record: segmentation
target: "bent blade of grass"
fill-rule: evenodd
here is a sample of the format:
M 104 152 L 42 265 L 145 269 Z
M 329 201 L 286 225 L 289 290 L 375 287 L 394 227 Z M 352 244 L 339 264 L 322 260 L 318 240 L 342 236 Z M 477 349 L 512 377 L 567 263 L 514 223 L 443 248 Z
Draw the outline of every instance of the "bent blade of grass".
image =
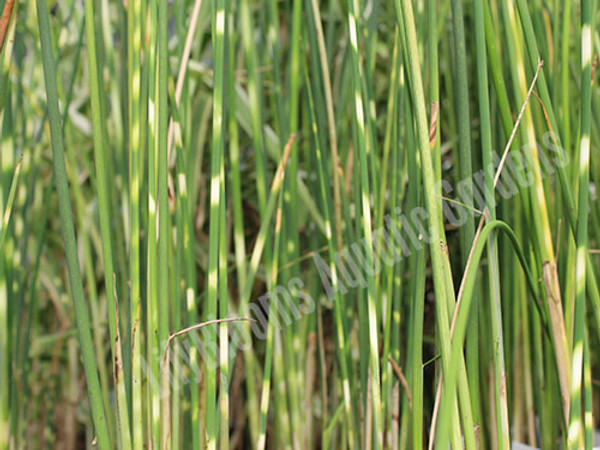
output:
M 485 247 L 489 240 L 489 235 L 497 229 L 504 232 L 509 239 L 523 269 L 526 275 L 527 285 L 538 309 L 540 316 L 544 319 L 543 310 L 541 304 L 537 298 L 536 284 L 527 264 L 525 257 L 511 228 L 505 223 L 501 221 L 495 220 L 489 222 L 481 231 L 475 241 L 471 251 L 470 264 L 465 273 L 461 285 L 459 302 L 455 311 L 455 316 L 453 320 L 451 349 L 453 357 L 459 358 L 462 351 L 470 309 L 473 300 L 472 295 L 477 274 L 477 268 Z M 450 390 L 455 383 L 458 371 L 454 368 L 448 375 L 444 383 L 450 384 Z M 545 321 L 545 331 L 549 334 L 548 322 Z

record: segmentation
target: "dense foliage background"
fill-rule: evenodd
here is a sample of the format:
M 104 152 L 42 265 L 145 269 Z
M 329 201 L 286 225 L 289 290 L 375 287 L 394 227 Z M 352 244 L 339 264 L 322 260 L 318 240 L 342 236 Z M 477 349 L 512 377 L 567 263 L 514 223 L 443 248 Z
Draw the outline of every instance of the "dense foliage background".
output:
M 516 441 L 543 448 L 592 448 L 598 410 L 600 299 L 597 281 L 600 227 L 597 199 L 600 96 L 596 71 L 599 43 L 597 1 L 519 0 L 2 0 L 0 86 L 0 450 L 27 448 L 425 448 L 507 448 Z

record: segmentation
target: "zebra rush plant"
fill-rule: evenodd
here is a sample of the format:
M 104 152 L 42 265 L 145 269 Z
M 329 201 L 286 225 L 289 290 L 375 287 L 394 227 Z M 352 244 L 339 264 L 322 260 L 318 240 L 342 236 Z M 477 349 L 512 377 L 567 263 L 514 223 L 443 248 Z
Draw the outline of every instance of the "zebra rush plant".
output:
M 600 218 L 597 202 L 600 97 L 596 72 L 600 38 L 597 1 L 481 0 L 124 0 L 0 0 L 0 439 L 0 450 L 28 448 L 97 449 L 357 448 L 509 448 L 516 443 L 544 449 L 593 447 L 600 408 L 600 292 L 598 286 Z

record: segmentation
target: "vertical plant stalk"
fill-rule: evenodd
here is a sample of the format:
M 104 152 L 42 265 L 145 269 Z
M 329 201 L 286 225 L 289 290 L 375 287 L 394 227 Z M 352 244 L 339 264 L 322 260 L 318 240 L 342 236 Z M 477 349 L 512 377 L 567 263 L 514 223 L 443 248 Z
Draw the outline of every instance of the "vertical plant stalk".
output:
M 111 203 L 109 189 L 107 164 L 109 160 L 107 154 L 108 146 L 104 139 L 102 107 L 101 103 L 98 58 L 96 40 L 96 27 L 93 0 L 85 0 L 85 21 L 88 56 L 88 63 L 90 96 L 92 112 L 92 126 L 97 188 L 100 214 L 100 220 L 105 281 L 109 320 L 109 331 L 111 342 L 112 355 L 114 359 L 118 353 L 115 346 L 118 345 L 116 319 L 117 312 L 116 308 L 114 269 L 112 246 L 111 219 Z M 117 404 L 117 412 L 119 427 L 119 436 L 121 445 L 127 448 L 130 443 L 129 415 L 127 409 L 128 403 L 125 394 L 124 377 L 117 378 L 115 373 L 116 392 L 119 397 Z
M 119 325 L 119 306 L 116 285 L 116 275 L 113 274 L 114 282 L 114 293 L 116 317 L 116 327 L 115 354 L 113 360 L 113 371 L 116 384 L 117 394 L 116 398 L 117 410 L 123 412 L 124 416 L 118 416 L 118 423 L 122 449 L 132 449 L 131 437 L 129 433 L 129 429 L 128 404 L 122 404 L 123 400 L 127 400 L 125 388 L 123 356 L 121 349 L 121 335 Z
M 570 186 L 563 168 L 567 163 L 560 139 L 556 122 L 544 78 L 544 72 L 538 69 L 539 73 L 538 91 L 540 95 L 551 134 L 551 144 L 560 151 L 555 165 L 563 199 L 563 211 L 567 213 L 567 217 L 571 230 L 575 230 L 575 208 Z M 491 9 L 488 3 L 484 2 L 486 42 L 488 47 L 489 63 L 505 135 L 510 136 L 513 129 L 507 90 L 501 73 L 500 60 L 496 45 L 497 38 L 494 32 Z M 548 305 L 550 309 L 552 320 L 557 323 L 553 328 L 559 331 L 553 334 L 553 339 L 556 343 L 553 351 L 557 354 L 556 361 L 564 361 L 555 365 L 560 375 L 560 390 L 564 410 L 568 410 L 568 392 L 569 386 L 564 383 L 570 366 L 560 356 L 568 354 L 568 348 L 562 346 L 564 341 L 560 338 L 560 327 L 565 325 L 557 311 L 551 309 L 557 304 L 552 298 L 548 298 Z M 547 367 L 540 363 L 546 359 L 540 353 L 542 348 L 541 339 L 536 334 L 534 340 L 536 380 L 545 389 L 544 402 L 548 396 L 553 396 L 552 391 L 545 388 L 544 382 L 549 376 L 544 374 Z M 540 410 L 540 428 L 547 430 L 554 427 L 551 408 Z M 530 36 L 526 41 L 532 65 L 539 64 L 536 42 Z M 587 277 L 588 286 L 591 294 L 598 292 L 594 277 Z M 542 446 L 546 445 L 553 440 L 551 433 L 541 431 Z M 512 43 L 512 38 L 507 34 L 509 58 L 517 60 L 510 53 L 516 48 Z M 527 195 L 521 195 L 524 205 L 530 201 Z M 524 19 L 524 28 L 526 37 L 530 35 Z M 548 270 L 543 266 L 542 275 Z M 538 321 L 534 321 L 534 326 L 540 325 Z M 591 261 L 588 254 L 588 263 L 591 267 Z M 502 5 L 504 11 L 506 5 L 504 1 Z M 521 14 L 525 18 L 525 11 Z
M 266 443 L 266 432 L 270 399 L 271 379 L 271 375 L 273 363 L 273 353 L 276 339 L 280 339 L 280 336 L 275 336 L 275 322 L 277 319 L 279 301 L 275 300 L 269 306 L 269 312 L 265 356 L 265 363 L 262 384 L 260 418 L 260 433 L 257 445 L 257 450 L 264 450 Z M 283 191 L 279 197 L 275 220 L 273 254 L 273 258 L 267 286 L 269 290 L 273 289 L 276 285 L 278 276 L 278 265 L 280 253 L 282 213 L 283 207 Z
M 186 74 L 187 70 L 194 37 L 197 26 L 200 9 L 202 4 L 202 0 L 195 0 L 188 30 L 186 37 L 182 56 L 177 77 L 177 81 L 175 89 L 175 101 L 178 107 L 181 98 L 186 78 Z M 171 118 L 169 122 L 168 135 L 168 153 L 170 156 L 173 143 L 174 130 L 175 132 L 173 118 Z
M 142 36 L 141 23 L 142 19 L 141 0 L 129 0 L 127 13 L 128 25 L 128 55 L 129 125 L 129 235 L 130 302 L 131 353 L 132 357 L 131 370 L 131 392 L 132 436 L 134 448 L 141 448 L 143 444 L 143 416 L 141 352 L 142 336 L 140 326 L 141 305 L 140 216 L 140 193 L 142 168 L 141 127 L 141 44 Z
M 343 249 L 342 230 L 341 197 L 339 175 L 339 170 L 340 166 L 337 142 L 337 135 L 335 123 L 332 88 L 331 86 L 329 65 L 327 59 L 327 51 L 322 27 L 320 14 L 317 0 L 311 0 L 315 26 L 317 33 L 317 41 L 322 74 L 329 135 L 329 145 L 331 146 L 334 199 L 334 211 L 335 231 L 339 250 Z
M 263 249 L 265 250 L 265 267 L 269 267 L 271 259 L 271 249 L 264 247 L 267 230 L 270 229 L 270 217 L 273 213 L 277 197 L 276 197 L 272 188 L 268 206 L 267 203 L 267 183 L 265 155 L 267 147 L 263 133 L 261 91 L 260 93 L 261 78 L 257 68 L 257 54 L 253 32 L 254 28 L 250 6 L 250 0 L 242 0 L 239 4 L 239 15 L 241 23 L 241 40 L 243 47 L 248 76 L 247 83 L 252 140 L 255 158 L 257 199 L 259 210 L 264 227 L 264 235 L 261 240 L 257 237 L 251 258 L 248 273 L 240 301 L 240 310 L 243 311 L 250 298 L 254 280 Z M 259 409 L 259 402 L 256 390 L 255 358 L 250 351 L 244 351 L 244 360 L 246 375 L 247 403 L 251 440 L 254 444 L 258 442 L 260 430 L 259 417 L 256 413 Z M 283 168 L 287 162 L 284 150 Z M 271 211 L 267 212 L 270 204 Z M 283 171 L 280 176 L 283 180 Z M 277 180 L 277 174 L 273 182 Z
M 161 265 L 158 274 L 158 341 L 161 348 L 169 337 L 169 272 L 168 268 L 169 260 L 169 242 L 171 238 L 169 232 L 168 151 L 167 135 L 169 115 L 168 110 L 168 6 L 166 1 L 158 0 L 158 42 L 156 68 L 157 77 L 156 82 L 157 112 L 155 116 L 157 133 L 155 143 L 155 150 L 158 168 L 157 176 L 158 180 L 158 231 L 157 235 L 158 249 L 158 261 Z M 160 393 L 161 397 L 160 416 L 160 446 L 164 449 L 169 448 L 171 425 L 170 405 L 168 401 L 169 395 L 169 366 L 167 361 L 166 372 L 161 369 L 160 380 Z
M 228 121 L 230 178 L 233 208 L 233 235 L 237 280 L 239 286 L 245 286 L 247 268 L 246 259 L 246 248 L 244 232 L 244 223 L 242 191 L 242 184 L 240 166 L 240 157 L 239 134 L 238 126 L 236 116 L 236 95 L 229 95 L 229 110 Z M 235 92 L 235 72 L 234 67 L 236 40 L 231 34 L 228 38 L 228 61 L 231 67 L 228 73 L 228 92 L 231 93 Z M 234 29 L 234 12 L 230 10 L 228 20 L 230 29 Z
M 567 152 L 571 152 L 571 110 L 569 85 L 571 69 L 569 65 L 569 53 L 570 41 L 569 37 L 571 24 L 571 11 L 572 9 L 571 2 L 560 2 L 563 6 L 562 17 L 561 57 L 561 80 L 562 136 L 562 141 Z
M 206 317 L 210 320 L 217 317 L 217 306 L 219 282 L 219 264 L 220 240 L 225 238 L 225 230 L 220 227 L 220 209 L 225 207 L 224 203 L 225 199 L 221 197 L 221 183 L 223 156 L 223 127 L 225 116 L 224 104 L 225 56 L 225 45 L 226 23 L 228 0 L 213 0 L 213 47 L 214 69 L 213 104 L 211 173 L 210 186 L 210 211 L 209 234 L 210 238 L 208 272 Z M 212 450 L 216 449 L 218 434 L 218 413 L 216 409 L 216 360 L 211 361 L 210 356 L 206 362 L 206 429 L 207 449 Z M 211 334 L 211 338 L 216 339 L 216 334 Z
M 10 405 L 9 386 L 11 361 L 9 355 L 9 340 L 10 326 L 8 312 L 8 297 L 3 294 L 4 298 L 0 299 L 0 326 L 4 327 L 0 335 L 0 443 L 0 449 L 4 449 L 9 447 L 9 442 L 15 442 L 11 430 L 15 425 L 15 417 L 11 419 L 9 413 Z M 14 171 L 7 201 L 2 217 L 2 221 L 0 235 L 0 251 L 4 249 L 10 219 L 21 170 L 22 158 L 19 158 Z
M 458 160 L 460 180 L 467 180 L 472 179 L 472 166 L 470 114 L 465 34 L 462 4 L 463 0 L 452 0 L 452 15 L 455 57 L 455 65 L 454 78 L 456 94 L 456 111 L 458 118 L 458 135 L 459 143 Z M 467 372 L 472 407 L 476 412 L 479 395 L 479 312 L 477 299 L 475 297 L 467 334 L 466 354 Z M 469 250 L 475 234 L 474 220 L 469 217 L 461 230 L 461 250 L 463 266 L 467 264 Z M 504 373 L 503 354 L 503 347 L 499 346 L 499 354 L 494 358 L 497 371 L 497 380 L 505 379 L 499 374 Z M 466 189 L 462 200 L 467 207 L 473 207 L 473 185 L 470 189 Z M 506 401 L 498 396 L 498 406 L 505 406 L 501 410 L 506 411 Z M 508 432 L 507 414 L 497 414 L 498 418 L 506 417 L 506 431 Z M 494 338 L 497 338 L 501 330 L 494 329 Z M 484 65 L 485 59 L 479 61 L 478 66 Z M 500 439 L 500 448 L 504 448 Z
M 535 247 L 539 258 L 543 261 L 542 274 L 553 330 L 554 349 L 556 356 L 563 410 L 565 421 L 568 420 L 570 377 L 568 369 L 570 365 L 570 351 L 566 334 L 560 289 L 549 219 L 548 207 L 545 194 L 539 157 L 537 147 L 532 143 L 536 143 L 535 130 L 530 111 L 526 111 L 523 118 L 524 129 L 523 134 L 525 142 L 531 143 L 523 153 L 528 166 L 531 167 L 534 183 L 528 191 L 531 208 L 537 212 L 531 215 L 531 222 L 535 233 L 537 237 Z M 509 46 L 509 56 L 515 60 L 515 64 L 511 66 L 516 99 L 522 99 L 526 91 L 524 50 L 514 5 L 510 2 L 502 2 L 502 10 L 507 32 L 506 36 Z M 545 99 L 544 93 L 546 88 L 544 74 L 544 70 L 539 70 L 538 90 L 551 124 L 553 117 L 551 107 L 545 105 L 551 105 L 549 98 Z M 524 25 L 525 39 L 529 54 L 532 50 L 528 33 L 527 18 L 524 14 L 520 0 L 516 0 Z M 534 56 L 538 67 L 540 62 L 536 46 Z M 556 128 L 552 124 L 552 131 L 556 132 Z M 530 55 L 532 64 L 534 58 Z
M 8 448 L 11 433 L 10 429 L 14 426 L 11 422 L 11 411 L 9 390 L 11 363 L 10 357 L 9 338 L 12 329 L 8 315 L 9 303 L 7 292 L 6 277 L 3 266 L 0 282 L 0 356 L 0 449 Z M 0 118 L 4 117 L 4 111 L 7 93 L 8 77 L 11 63 L 16 20 L 10 21 L 14 4 L 14 1 L 6 0 L 0 21 L 0 30 L 2 41 L 0 48 L 0 54 L 2 58 L 2 64 L 0 78 Z M 5 215 L 11 208 L 7 205 L 2 205 Z M 9 39 L 8 45 L 4 46 L 5 38 L 8 33 Z M 13 175 L 13 186 L 19 178 Z M 4 226 L 2 232 L 6 234 L 7 227 Z M 15 175 L 17 175 L 18 165 L 15 169 Z M 15 18 L 17 13 L 15 8 Z
M 36 244 L 30 281 L 23 284 L 30 287 L 30 293 L 26 294 L 29 299 L 27 308 L 24 312 L 26 319 L 23 329 L 18 328 L 16 340 L 18 344 L 23 343 L 19 350 L 14 349 L 21 354 L 18 359 L 16 371 L 20 374 L 20 380 L 13 379 L 10 402 L 15 406 L 11 406 L 10 432 L 11 446 L 13 441 L 18 449 L 22 446 L 26 411 L 24 405 L 29 405 L 29 383 L 24 383 L 19 386 L 16 381 L 28 379 L 30 367 L 31 329 L 34 322 L 34 313 L 37 309 L 37 300 L 36 283 L 39 273 L 42 252 L 45 245 L 45 237 L 49 214 L 50 200 L 53 190 L 48 188 L 44 194 L 43 213 L 35 234 Z M 109 400 L 108 378 L 106 374 L 106 366 L 104 358 L 104 352 L 99 350 L 102 346 L 102 333 L 100 329 L 100 316 L 96 319 L 92 315 L 92 323 L 94 343 L 96 347 L 96 358 L 99 369 L 100 382 L 106 414 L 108 410 Z M 76 75 L 79 64 L 75 63 L 71 70 L 62 118 L 62 132 L 64 136 L 69 107 L 71 103 Z M 77 47 L 72 60 L 79 62 L 85 28 L 83 19 L 79 28 Z M 84 240 L 84 246 L 83 253 L 89 255 L 86 259 L 86 277 L 90 274 L 91 262 L 91 255 L 89 251 L 89 241 Z M 97 297 L 96 290 L 91 286 L 89 295 L 92 314 L 97 303 Z M 110 437 L 112 435 L 112 419 L 109 413 L 106 419 Z M 78 222 L 83 224 L 83 212 L 78 206 L 77 210 Z M 49 186 L 55 186 L 55 174 L 53 171 L 49 181 Z M 13 42 L 15 20 L 9 36 L 10 42 Z M 39 133 L 36 138 L 40 138 L 45 124 L 44 120 L 39 129 Z M 12 208 L 10 193 L 6 208 Z M 1 442 L 2 436 L 0 431 L 0 448 L 5 448 Z M 32 173 L 32 178 L 37 177 L 35 169 Z M 21 317 L 22 312 L 17 312 L 17 317 Z M 71 159 L 67 151 L 67 159 Z M 13 176 L 13 184 L 17 181 Z M 75 196 L 77 191 L 73 185 Z M 0 351 L 4 346 L 0 343 Z M 4 320 L 0 317 L 0 324 Z M 36 178 L 31 182 L 37 182 Z M 70 147 L 65 145 L 66 150 Z M 87 245 L 88 251 L 84 250 Z
M 219 370 L 220 374 L 219 385 L 220 438 L 220 450 L 229 450 L 229 431 L 230 427 L 229 418 L 229 389 L 230 381 L 228 323 L 223 321 L 219 325 L 219 359 L 220 363 Z M 228 312 L 228 283 L 227 260 L 227 249 L 225 233 L 227 229 L 226 224 L 226 207 L 220 207 L 220 217 L 219 262 L 219 315 L 220 319 L 226 319 Z M 220 164 L 220 194 L 223 201 L 226 199 L 225 190 L 224 157 L 222 157 Z
M 494 386 L 496 413 L 496 434 L 498 441 L 498 448 L 505 448 L 510 445 L 510 431 L 509 427 L 505 361 L 504 352 L 504 341 L 501 310 L 499 261 L 498 254 L 498 245 L 496 235 L 492 234 L 488 243 L 488 249 L 490 262 L 488 266 L 488 279 L 491 301 L 491 324 L 492 338 L 494 343 L 493 352 L 494 373 L 496 382 Z M 475 1 L 474 6 L 476 42 L 477 68 L 482 160 L 484 169 L 485 201 L 490 220 L 495 220 L 496 216 L 495 207 L 495 193 L 493 164 L 488 74 L 487 69 L 487 56 L 485 36 L 484 6 L 482 1 Z M 476 398 L 472 398 L 475 412 L 479 409 L 479 404 L 474 403 L 478 401 L 479 391 Z M 476 308 L 471 314 L 475 314 Z
M 181 120 L 175 97 L 171 95 L 170 100 L 172 109 L 176 155 L 176 162 L 178 174 L 177 179 L 177 188 L 178 192 L 177 203 L 179 218 L 178 227 L 181 227 L 178 236 L 178 244 L 183 262 L 183 296 L 187 313 L 186 321 L 190 327 L 197 323 L 196 293 L 196 279 L 195 270 L 196 264 L 194 252 L 184 250 L 194 248 L 193 220 L 190 216 L 190 204 L 188 190 L 189 183 L 186 172 L 186 164 L 181 133 Z M 199 382 L 198 351 L 198 341 L 193 334 L 192 344 L 187 347 L 190 372 L 190 422 L 191 428 L 190 432 L 192 439 L 192 448 L 200 448 L 199 426 L 198 422 L 199 416 L 199 403 L 198 386 Z M 181 347 L 176 349 L 181 352 Z M 179 444 L 174 442 L 174 447 Z
M 289 109 L 288 114 L 289 120 L 287 133 L 295 135 L 299 130 L 300 102 L 300 92 L 302 76 L 303 54 L 301 50 L 303 21 L 302 0 L 292 0 L 291 5 L 291 23 L 289 73 L 289 88 L 287 94 L 289 101 Z M 287 376 L 291 381 L 287 388 L 287 397 L 290 406 L 288 410 L 291 429 L 291 444 L 294 449 L 299 449 L 302 430 L 301 411 L 300 402 L 302 382 L 298 365 L 301 360 L 298 356 L 299 351 L 303 344 L 299 339 L 298 334 L 294 334 L 291 328 L 286 328 L 281 340 L 288 356 L 287 361 Z M 299 225 L 299 211 L 293 202 L 298 196 L 298 174 L 299 154 L 293 147 L 289 163 L 289 176 L 284 187 L 284 207 L 286 211 L 286 226 L 282 228 L 283 238 L 281 263 L 286 264 L 298 259 L 300 252 Z M 298 265 L 293 264 L 289 270 L 289 276 L 294 277 L 299 275 Z M 295 147 L 299 145 L 295 141 L 291 144 Z M 286 398 L 283 392 L 279 392 L 282 398 Z M 278 66 L 278 61 L 273 62 Z
M 582 0 L 581 19 L 582 30 L 581 35 L 581 133 L 579 153 L 579 194 L 576 242 L 577 246 L 575 276 L 575 285 L 576 291 L 573 336 L 572 367 L 571 372 L 570 411 L 568 431 L 568 449 L 587 448 L 594 444 L 584 440 L 584 415 L 582 411 L 582 396 L 584 372 L 585 318 L 586 286 L 586 262 L 588 230 L 590 142 L 592 83 L 593 23 L 592 0 Z
M 561 151 L 555 168 L 557 172 L 560 188 L 568 220 L 573 236 L 576 237 L 576 232 L 577 220 L 573 195 L 570 183 L 567 176 L 565 168 L 568 162 L 566 152 Z M 546 80 L 543 71 L 540 75 L 539 86 L 539 94 L 543 103 L 551 134 L 552 143 L 557 149 L 564 150 L 558 128 L 553 106 L 551 102 Z M 586 276 L 586 281 L 590 303 L 592 306 L 592 311 L 597 327 L 600 327 L 600 291 L 597 283 L 595 266 L 589 254 L 586 254 L 586 269 L 591 276 Z M 536 40 L 532 25 L 527 2 L 521 0 L 517 0 L 517 4 L 522 23 L 529 56 L 532 65 L 539 54 Z
M 407 0 L 394 0 L 399 23 L 404 23 L 406 48 L 408 57 L 408 67 L 410 86 L 416 117 L 416 123 L 419 153 L 421 158 L 421 168 L 423 175 L 425 202 L 428 214 L 428 230 L 430 238 L 430 249 L 436 300 L 436 319 L 442 356 L 442 367 L 443 373 L 449 374 L 451 370 L 451 363 L 463 367 L 464 362 L 461 358 L 451 361 L 450 356 L 450 337 L 448 312 L 453 306 L 453 292 L 448 290 L 449 268 L 444 261 L 447 257 L 444 252 L 447 247 L 443 225 L 441 218 L 440 196 L 435 187 L 435 176 L 430 148 L 429 128 L 426 116 L 425 100 L 418 51 L 414 16 L 411 2 Z M 475 446 L 473 424 L 469 423 L 470 411 L 461 411 L 467 415 L 464 417 L 463 429 L 467 446 Z M 447 445 L 446 439 L 449 423 L 440 423 L 440 432 L 436 439 L 436 445 L 443 447 Z M 456 391 L 444 384 L 443 396 L 447 405 L 455 404 Z M 459 391 L 463 400 L 469 395 L 465 377 L 460 377 L 459 382 Z M 461 410 L 467 403 L 469 408 L 470 402 L 461 402 Z
M 314 146 L 320 194 L 323 204 L 324 216 L 329 256 L 329 268 L 331 272 L 331 281 L 332 289 L 335 294 L 334 303 L 335 327 L 337 342 L 340 354 L 339 362 L 340 366 L 343 401 L 340 406 L 345 413 L 348 426 L 347 435 L 349 448 L 355 448 L 355 436 L 353 430 L 352 398 L 348 370 L 348 364 L 346 356 L 346 334 L 344 328 L 344 315 L 343 300 L 338 284 L 337 267 L 335 263 L 335 252 L 334 237 L 331 224 L 329 198 L 327 194 L 327 180 L 324 167 L 322 153 L 318 137 L 318 125 L 315 116 L 311 83 L 305 66 L 305 79 L 308 89 L 308 98 L 311 121 L 311 128 L 314 135 Z
M 157 102 L 156 70 L 157 48 L 157 0 L 150 0 L 148 7 L 148 13 L 145 55 L 147 52 L 148 58 L 144 65 L 147 69 L 148 87 L 148 134 L 147 138 L 148 158 L 148 215 L 147 226 L 148 230 L 147 255 L 147 306 L 146 310 L 147 318 L 146 336 L 147 342 L 147 358 L 149 369 L 147 374 L 148 414 L 148 437 L 149 445 L 154 446 L 159 445 L 160 429 L 160 390 L 159 386 L 160 368 L 160 345 L 158 339 L 158 311 L 159 307 L 158 294 L 158 272 L 159 268 L 158 255 L 157 187 L 157 149 L 155 141 L 157 134 L 156 124 Z
M 107 423 L 110 435 L 114 435 L 112 411 L 109 397 L 111 390 L 108 379 L 108 370 L 111 366 L 109 360 L 107 364 L 104 348 L 106 333 L 99 304 L 96 284 L 95 263 L 90 243 L 89 230 L 89 222 L 85 220 L 87 214 L 84 195 L 79 184 L 79 171 L 75 154 L 75 147 L 70 137 L 71 133 L 66 134 L 64 128 L 68 120 L 66 108 L 62 116 L 65 141 L 66 159 L 68 167 L 68 174 L 75 208 L 76 222 L 75 226 L 79 228 L 78 244 L 80 245 L 83 258 L 85 284 L 88 294 L 96 356 L 105 410 L 107 414 Z
M 411 257 L 418 276 L 411 279 L 412 287 L 409 291 L 413 297 L 410 318 L 409 344 L 407 352 L 407 359 L 411 371 L 410 380 L 412 403 L 409 411 L 411 426 L 413 448 L 423 448 L 423 325 L 425 303 L 424 298 L 425 281 L 424 276 L 427 255 L 427 251 L 420 251 Z M 439 107 L 439 68 L 438 55 L 437 16 L 439 12 L 436 0 L 427 2 L 428 29 L 428 47 L 429 83 L 431 110 L 429 136 L 431 150 L 433 154 L 433 161 L 436 181 L 441 179 L 440 137 L 440 128 L 438 119 Z M 415 207 L 421 195 L 414 191 L 420 188 L 420 176 L 409 177 L 409 190 L 412 195 L 408 208 Z M 408 115 L 407 121 L 412 141 L 414 140 L 412 129 L 412 114 Z M 409 171 L 415 160 L 411 153 L 407 155 Z M 406 30 L 402 29 L 403 40 Z M 404 59 L 406 64 L 407 58 L 405 54 Z
M 358 52 L 361 47 L 360 30 L 357 19 L 359 5 L 357 0 L 348 0 L 348 20 L 350 32 L 351 54 L 352 58 L 354 87 L 354 118 L 357 130 L 357 150 L 359 155 L 362 216 L 362 224 L 365 241 L 366 264 L 369 268 L 373 267 L 372 227 L 368 168 L 368 146 L 366 142 L 365 123 L 365 107 L 363 99 L 362 84 L 364 77 L 363 65 Z M 375 281 L 372 275 L 368 274 L 367 303 L 368 318 L 369 360 L 373 425 L 376 435 L 375 441 L 379 447 L 383 447 L 383 428 L 381 402 L 381 394 L 377 311 L 375 289 Z
M 102 401 L 102 396 L 96 364 L 87 308 L 85 301 L 78 260 L 66 170 L 63 139 L 60 124 L 57 83 L 48 8 L 47 3 L 43 0 L 37 0 L 36 2 L 46 88 L 48 114 L 50 126 L 54 168 L 61 220 L 69 277 L 82 356 L 94 424 L 99 447 L 102 450 L 111 448 L 111 444 Z
M 386 296 L 385 309 L 382 308 L 383 324 L 383 348 L 381 360 L 385 362 L 382 372 L 382 390 L 384 426 L 387 433 L 385 438 L 387 443 L 391 441 L 393 408 L 397 405 L 392 403 L 393 397 L 393 382 L 392 365 L 389 361 L 392 333 L 392 320 L 395 301 L 393 289 L 394 279 L 394 272 L 399 269 L 392 264 L 385 269 L 385 287 L 382 287 L 381 294 Z M 400 41 L 399 36 L 399 29 L 396 25 L 395 31 L 392 35 L 393 45 L 391 64 L 392 68 L 389 79 L 391 89 L 387 105 L 387 120 L 384 137 L 382 167 L 387 169 L 390 164 L 390 152 L 392 159 L 391 168 L 397 168 L 398 145 L 392 145 L 392 134 L 398 122 L 398 110 L 399 90 L 401 85 L 398 81 L 401 64 L 399 52 Z M 380 184 L 379 202 L 375 216 L 376 229 L 382 229 L 385 219 L 385 208 L 386 190 L 391 192 L 390 210 L 395 211 L 398 194 L 398 176 L 395 170 L 389 171 L 384 168 L 384 175 Z M 391 185 L 388 189 L 388 178 L 391 178 Z M 389 238 L 383 237 L 384 242 Z
M 470 179 L 472 175 L 471 131 L 470 123 L 469 90 L 467 75 L 467 63 L 462 0 L 452 0 L 452 25 L 455 57 L 454 64 L 454 87 L 456 94 L 456 113 L 458 120 L 458 154 L 459 180 L 465 180 Z M 475 232 L 474 220 L 469 219 L 461 229 L 461 252 L 464 266 L 467 260 Z M 469 342 L 473 338 L 475 343 L 477 342 L 476 335 L 471 335 L 478 332 L 477 317 L 476 312 L 478 306 L 474 306 L 474 319 L 471 323 L 467 338 Z M 477 365 L 477 347 L 467 343 L 467 363 L 470 377 L 472 368 L 468 358 L 474 357 Z M 467 207 L 473 207 L 473 193 L 467 189 L 462 200 Z M 473 381 L 474 385 L 478 384 L 477 377 Z
M 584 382 L 584 414 L 585 436 L 585 442 L 587 446 L 592 446 L 594 443 L 594 435 L 595 431 L 594 427 L 593 406 L 593 395 L 591 365 L 589 347 L 589 336 L 586 328 L 586 335 L 584 339 L 584 352 L 583 367 L 584 375 L 583 373 Z

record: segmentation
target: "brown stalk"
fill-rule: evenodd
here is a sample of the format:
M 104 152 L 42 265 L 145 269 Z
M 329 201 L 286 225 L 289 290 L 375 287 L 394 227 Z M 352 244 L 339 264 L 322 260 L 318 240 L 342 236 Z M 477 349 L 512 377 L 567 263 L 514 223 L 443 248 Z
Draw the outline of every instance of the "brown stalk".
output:
M 570 399 L 570 355 L 568 347 L 568 342 L 566 334 L 563 310 L 558 281 L 556 266 L 555 262 L 545 261 L 542 266 L 542 276 L 547 297 L 552 335 L 554 341 L 561 396 L 563 407 L 564 417 L 567 423 L 569 422 Z
M 13 0 L 6 0 L 2 14 L 0 18 L 0 54 L 4 48 L 5 39 L 9 26 L 15 1 Z

